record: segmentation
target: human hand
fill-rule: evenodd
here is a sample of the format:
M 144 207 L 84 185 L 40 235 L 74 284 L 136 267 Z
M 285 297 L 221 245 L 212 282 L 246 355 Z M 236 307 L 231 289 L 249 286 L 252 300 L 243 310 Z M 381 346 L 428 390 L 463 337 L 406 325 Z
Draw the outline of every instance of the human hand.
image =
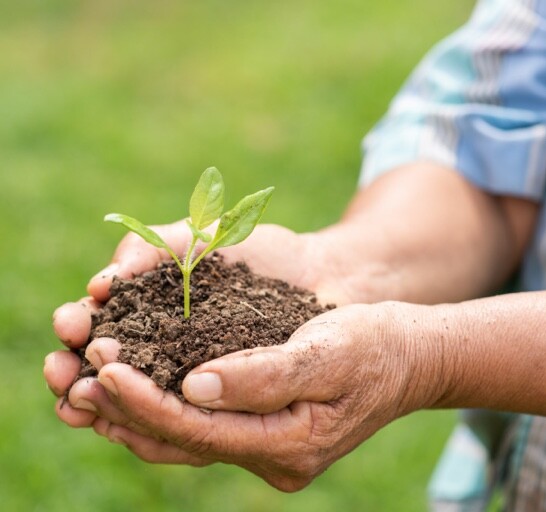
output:
M 436 395 L 442 391 L 434 368 L 439 368 L 428 336 L 406 337 L 407 327 L 415 320 L 420 326 L 424 307 L 397 303 L 385 303 L 372 306 L 355 305 L 337 309 L 315 318 L 298 330 L 286 344 L 236 353 L 208 362 L 193 370 L 183 383 L 183 392 L 190 404 L 162 391 L 144 374 L 126 365 L 115 362 L 117 345 L 113 340 L 95 340 L 87 348 L 88 357 L 100 369 L 98 379 L 82 379 L 70 390 L 69 401 L 75 406 L 82 403 L 96 415 L 92 421 L 88 420 L 97 433 L 126 446 L 142 459 L 152 462 L 203 465 L 219 461 L 238 465 L 256 474 L 277 488 L 287 491 L 300 490 L 334 462 L 392 420 L 419 408 L 431 405 Z M 212 410 L 211 414 L 201 411 L 202 407 Z M 70 422 L 68 413 L 64 419 Z
M 326 252 L 320 236 L 314 233 L 298 234 L 282 226 L 271 224 L 262 224 L 257 226 L 250 236 L 241 243 L 218 250 L 228 262 L 243 261 L 256 273 L 269 277 L 283 280 L 291 284 L 316 292 L 322 302 L 345 303 L 349 300 L 338 291 L 334 281 L 326 278 L 332 274 L 323 256 Z M 149 244 L 136 234 L 130 232 L 122 240 L 115 251 L 111 264 L 94 276 L 90 281 L 87 288 L 90 295 L 99 302 L 105 302 L 109 297 L 109 290 L 114 276 L 129 278 L 155 268 L 161 261 L 171 259 L 168 253 Z M 190 233 L 184 220 L 172 224 L 153 227 L 176 253 L 183 255 L 190 241 Z M 198 253 L 204 244 L 198 243 L 197 247 Z

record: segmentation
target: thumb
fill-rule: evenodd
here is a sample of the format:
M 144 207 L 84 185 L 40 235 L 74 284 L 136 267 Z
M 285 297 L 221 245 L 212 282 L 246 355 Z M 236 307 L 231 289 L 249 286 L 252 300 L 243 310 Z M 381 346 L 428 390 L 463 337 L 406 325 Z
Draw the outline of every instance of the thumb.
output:
M 336 362 L 340 355 L 339 350 L 333 351 L 327 340 L 330 334 L 323 322 L 319 324 L 307 324 L 298 330 L 286 344 L 272 347 L 252 349 L 234 353 L 203 364 L 188 374 L 182 385 L 182 391 L 185 398 L 194 405 L 211 409 L 242 411 L 264 414 L 278 411 L 296 401 L 309 401 L 322 402 L 334 400 L 343 394 L 345 371 L 340 372 Z

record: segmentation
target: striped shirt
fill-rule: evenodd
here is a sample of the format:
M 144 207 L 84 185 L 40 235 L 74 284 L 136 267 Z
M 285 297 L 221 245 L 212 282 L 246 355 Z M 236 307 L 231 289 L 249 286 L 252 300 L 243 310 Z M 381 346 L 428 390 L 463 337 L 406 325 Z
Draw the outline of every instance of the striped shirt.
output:
M 415 70 L 394 100 L 385 116 L 364 140 L 365 157 L 360 180 L 360 185 L 367 185 L 380 175 L 401 165 L 418 160 L 434 161 L 456 170 L 477 187 L 492 194 L 519 197 L 546 204 L 546 0 L 479 0 L 468 23 L 434 47 Z M 509 502 L 518 504 L 514 510 L 546 510 L 546 418 L 523 417 L 519 441 L 516 466 L 512 465 L 512 495 Z M 546 207 L 542 206 L 535 233 L 521 266 L 518 291 L 546 290 Z M 544 474 L 533 487 L 533 479 L 526 476 L 524 482 L 518 476 L 533 473 Z M 526 509 L 522 503 L 530 503 Z

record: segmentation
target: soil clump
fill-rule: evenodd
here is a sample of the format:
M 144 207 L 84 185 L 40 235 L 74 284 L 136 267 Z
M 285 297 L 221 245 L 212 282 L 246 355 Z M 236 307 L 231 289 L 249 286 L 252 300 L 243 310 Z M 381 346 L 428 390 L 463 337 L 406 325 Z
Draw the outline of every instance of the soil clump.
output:
M 155 269 L 129 280 L 114 278 L 111 288 L 111 297 L 93 317 L 89 341 L 99 337 L 113 337 L 122 344 L 118 360 L 141 370 L 163 389 L 172 391 L 182 399 L 181 382 L 190 370 L 207 361 L 236 351 L 285 343 L 297 328 L 312 318 L 334 307 L 320 305 L 313 293 L 292 286 L 282 281 L 259 276 L 251 272 L 245 263 L 226 264 L 221 256 L 214 254 L 197 265 L 191 277 L 191 316 L 186 320 L 183 315 L 183 295 L 181 274 L 174 262 L 162 263 Z M 85 347 L 78 351 L 83 363 L 78 379 L 96 375 L 96 371 L 84 357 Z

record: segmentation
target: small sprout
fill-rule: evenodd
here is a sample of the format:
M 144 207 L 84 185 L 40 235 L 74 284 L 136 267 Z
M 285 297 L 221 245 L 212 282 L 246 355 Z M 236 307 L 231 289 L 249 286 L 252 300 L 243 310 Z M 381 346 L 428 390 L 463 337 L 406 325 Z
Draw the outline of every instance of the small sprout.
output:
M 237 203 L 233 209 L 222 214 L 224 206 L 224 184 L 222 176 L 216 168 L 212 167 L 205 170 L 201 176 L 191 196 L 189 206 L 189 217 L 186 221 L 192 235 L 190 244 L 182 263 L 170 246 L 153 230 L 132 217 L 117 213 L 109 213 L 103 220 L 120 224 L 142 237 L 147 242 L 168 252 L 179 268 L 183 277 L 184 301 L 184 317 L 188 318 L 190 314 L 190 277 L 197 264 L 209 253 L 219 248 L 238 244 L 247 238 L 258 223 L 268 203 L 274 188 L 270 187 L 245 197 Z M 207 244 L 200 254 L 194 258 L 195 249 L 199 240 Z M 219 222 L 214 235 L 204 231 L 219 218 Z

